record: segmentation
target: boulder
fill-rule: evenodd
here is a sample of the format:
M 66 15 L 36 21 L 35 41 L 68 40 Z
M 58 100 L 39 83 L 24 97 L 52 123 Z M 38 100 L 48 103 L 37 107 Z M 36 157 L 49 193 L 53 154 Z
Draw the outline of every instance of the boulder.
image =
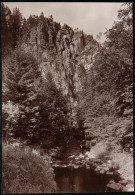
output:
M 99 169 L 95 168 L 95 172 L 98 172 L 98 170 Z
M 69 156 L 69 158 L 75 158 L 75 155 L 71 155 L 73 156 Z
M 101 169 L 101 167 L 97 167 L 97 170 L 100 171 Z
M 109 163 L 109 164 L 113 162 L 110 160 L 108 160 L 107 163 Z
M 93 161 L 96 163 L 101 164 L 101 160 L 99 159 L 94 159 Z
M 119 166 L 115 164 L 113 165 L 112 166 L 112 167 L 114 170 L 118 170 L 119 168 Z
M 81 165 L 82 163 L 82 161 L 78 161 L 77 160 L 76 165 Z
M 111 172 L 107 171 L 106 174 L 109 175 L 113 175 L 113 172 Z
M 122 190 L 123 192 L 127 192 L 127 188 L 124 186 L 122 186 Z
M 115 183 L 114 180 L 110 180 L 109 184 Z
M 130 192 L 134 191 L 134 185 L 132 184 L 127 184 L 126 187 L 127 191 Z
M 62 168 L 66 168 L 68 166 L 66 165 L 61 165 Z
M 108 164 L 107 167 L 110 169 L 113 167 L 112 164 Z
M 79 158 L 83 159 L 84 157 L 85 156 L 81 154 L 80 153 Z
M 104 174 L 106 172 L 104 170 L 100 170 L 100 174 Z
M 107 167 L 105 163 L 104 164 L 103 162 L 102 167 Z
M 86 169 L 90 169 L 90 166 L 88 165 L 86 165 Z
M 78 169 L 80 167 L 77 165 L 72 166 L 75 168 L 73 169 Z
M 114 183 L 116 182 L 107 184 L 106 192 L 118 192 L 122 191 L 122 187 L 120 183 Z
M 109 168 L 107 167 L 103 167 L 104 172 L 105 171 L 109 171 Z
M 119 183 L 125 186 L 127 185 L 128 181 L 124 180 L 120 180 L 122 181 L 119 181 Z
M 58 164 L 54 164 L 51 166 L 55 167 L 59 167 L 59 165 Z
M 89 157 L 88 156 L 90 152 L 87 151 L 85 154 L 85 157 Z
M 74 167 L 74 164 L 69 163 L 68 167 L 71 167 L 69 168 Z

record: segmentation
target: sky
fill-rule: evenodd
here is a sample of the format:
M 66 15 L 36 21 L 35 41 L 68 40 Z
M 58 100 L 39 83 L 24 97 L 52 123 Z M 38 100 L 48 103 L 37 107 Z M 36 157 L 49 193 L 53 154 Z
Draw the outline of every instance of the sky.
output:
M 30 14 L 31 15 L 38 15 L 38 16 L 43 12 L 45 17 L 50 17 L 48 16 L 53 15 L 54 21 L 58 22 L 62 25 L 67 24 L 73 28 L 73 29 L 77 28 L 84 31 L 84 33 L 93 35 L 96 39 L 96 35 L 100 32 L 104 33 L 107 29 L 111 28 L 113 24 L 113 22 L 117 20 L 117 12 L 121 7 L 122 3 L 92 3 L 86 2 L 80 3 L 58 2 L 27 2 L 7 2 L 3 3 L 8 6 L 12 12 L 13 8 L 18 7 L 25 18 L 28 18 Z

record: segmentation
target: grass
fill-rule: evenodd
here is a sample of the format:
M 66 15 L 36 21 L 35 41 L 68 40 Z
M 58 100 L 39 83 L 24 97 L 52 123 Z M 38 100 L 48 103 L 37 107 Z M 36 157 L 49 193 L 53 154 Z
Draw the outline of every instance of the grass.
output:
M 3 184 L 3 193 L 18 193 L 16 194 L 23 193 L 51 193 L 56 192 L 56 183 L 54 180 L 54 176 L 53 169 L 51 166 L 50 162 L 51 160 L 48 155 L 43 155 L 41 156 L 39 152 L 34 152 L 37 150 L 34 150 L 27 146 L 23 146 L 14 144 L 5 144 L 4 142 L 3 146 L 2 155 L 2 160 Z

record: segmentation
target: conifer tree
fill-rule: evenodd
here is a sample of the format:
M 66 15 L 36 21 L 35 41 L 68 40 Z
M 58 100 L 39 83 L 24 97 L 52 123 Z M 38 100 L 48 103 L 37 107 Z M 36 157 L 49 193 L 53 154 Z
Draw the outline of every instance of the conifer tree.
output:
M 4 7 L 6 6 L 2 3 L 1 11 L 2 23 L 1 22 L 2 28 L 2 40 L 1 38 L 2 42 L 2 57 L 3 57 L 9 53 L 9 51 L 13 44 L 12 29 L 12 18 L 11 11 L 7 8 L 9 7 Z
M 22 53 L 18 55 L 17 63 L 18 63 L 19 70 L 17 74 L 18 83 L 17 88 L 17 101 L 20 106 L 20 110 L 21 114 L 18 121 L 18 128 L 16 132 L 15 130 L 15 136 L 24 139 L 33 141 L 34 137 L 36 137 L 36 129 L 39 121 L 38 118 L 39 114 L 38 110 L 39 106 L 38 97 L 38 90 L 40 83 L 40 75 L 36 61 L 33 57 L 33 56 L 27 53 Z
M 65 98 L 62 94 L 60 90 L 56 88 L 55 84 L 52 77 L 50 73 L 49 72 L 46 79 L 42 84 L 42 89 L 41 98 L 42 96 L 40 107 L 40 122 L 41 120 L 39 131 L 39 138 L 41 142 L 42 147 L 51 147 L 58 146 L 67 140 L 68 136 L 68 132 L 70 135 L 70 130 L 68 121 L 67 117 L 68 111 L 67 102 Z
M 21 15 L 19 8 L 15 8 L 14 10 L 13 8 L 13 16 L 12 29 L 12 33 L 14 44 L 14 48 L 16 48 L 20 43 L 22 31 L 23 23 L 22 13 Z

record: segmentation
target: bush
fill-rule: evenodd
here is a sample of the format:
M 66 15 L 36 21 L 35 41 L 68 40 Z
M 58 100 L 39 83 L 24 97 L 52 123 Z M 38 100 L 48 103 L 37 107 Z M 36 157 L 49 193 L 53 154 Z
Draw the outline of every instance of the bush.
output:
M 107 142 L 100 142 L 96 144 L 96 145 L 91 148 L 90 152 L 87 153 L 89 158 L 96 158 L 101 160 L 105 162 L 108 160 L 109 160 L 109 156 L 112 149 L 110 144 Z
M 42 155 L 42 156 L 37 152 L 32 152 L 36 150 L 33 150 L 29 148 L 31 147 L 25 146 L 26 147 L 16 144 L 3 144 L 3 152 L 2 150 L 3 155 L 2 162 L 3 160 L 3 165 L 2 169 L 3 173 L 3 193 L 47 193 L 56 192 L 56 184 L 54 180 L 54 174 L 50 164 L 51 158 L 50 159 L 48 155 Z
M 112 160 L 113 164 L 118 166 L 119 168 L 119 173 L 122 175 L 120 176 L 126 180 L 129 180 L 133 185 L 134 177 L 133 172 L 134 174 L 133 167 L 133 156 L 130 154 L 126 153 L 122 153 L 114 152 L 112 151 L 110 155 L 110 159 Z

